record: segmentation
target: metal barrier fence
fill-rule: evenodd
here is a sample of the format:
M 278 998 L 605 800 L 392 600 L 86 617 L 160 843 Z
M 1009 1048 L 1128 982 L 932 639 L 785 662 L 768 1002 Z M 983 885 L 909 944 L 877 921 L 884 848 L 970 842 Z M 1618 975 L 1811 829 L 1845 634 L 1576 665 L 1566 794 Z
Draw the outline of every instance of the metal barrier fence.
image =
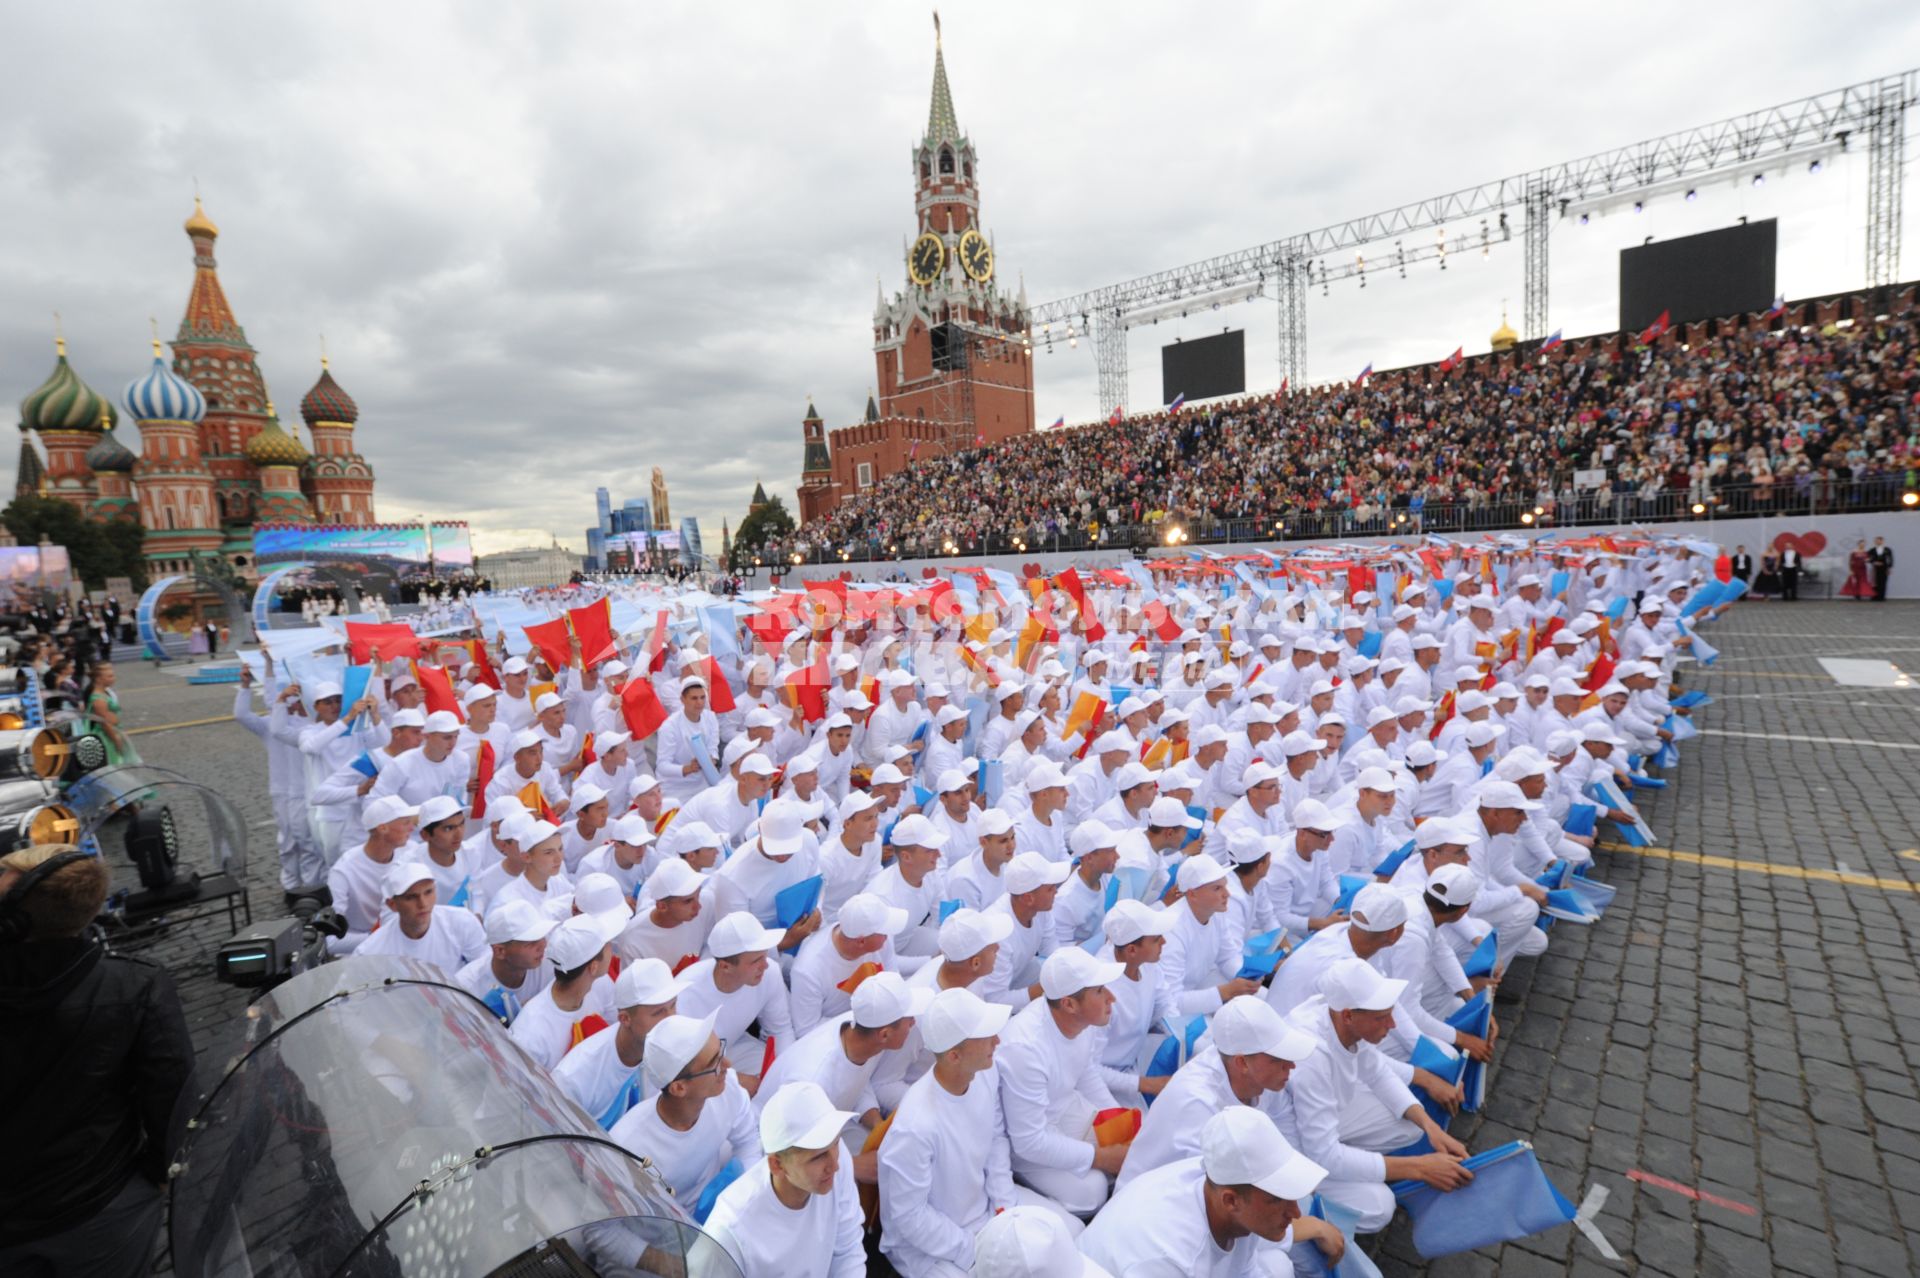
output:
M 791 565 L 969 557 L 1034 552 L 1145 549 L 1170 545 L 1227 545 L 1246 542 L 1320 541 L 1354 537 L 1518 531 L 1660 522 L 1711 521 L 1717 518 L 1798 517 L 1920 508 L 1919 478 L 1910 473 L 1843 482 L 1817 479 L 1804 484 L 1789 480 L 1767 485 L 1721 485 L 1703 493 L 1666 487 L 1650 494 L 1637 489 L 1568 491 L 1551 501 L 1447 502 L 1329 511 L 1285 510 L 1264 518 L 1175 517 L 1159 522 L 1025 530 L 956 538 L 924 537 L 870 538 L 837 545 L 790 546 L 763 556 L 769 568 Z

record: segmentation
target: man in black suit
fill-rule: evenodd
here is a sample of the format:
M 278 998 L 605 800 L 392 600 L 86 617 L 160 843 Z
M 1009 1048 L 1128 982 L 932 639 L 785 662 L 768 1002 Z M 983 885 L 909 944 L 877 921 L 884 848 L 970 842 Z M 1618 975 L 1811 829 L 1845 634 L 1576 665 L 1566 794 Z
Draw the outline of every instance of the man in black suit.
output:
M 1877 602 L 1885 600 L 1891 570 L 1894 564 L 1894 551 L 1886 545 L 1884 537 L 1876 537 L 1868 555 L 1873 590 L 1872 599 Z
M 1782 586 L 1781 598 L 1785 601 L 1797 601 L 1799 583 L 1803 565 L 1801 556 L 1798 550 L 1789 545 L 1781 549 L 1779 570 Z
M 1734 578 L 1744 582 L 1750 582 L 1753 566 L 1752 556 L 1748 553 L 1745 546 L 1742 544 L 1737 546 L 1735 551 L 1731 558 L 1731 571 Z

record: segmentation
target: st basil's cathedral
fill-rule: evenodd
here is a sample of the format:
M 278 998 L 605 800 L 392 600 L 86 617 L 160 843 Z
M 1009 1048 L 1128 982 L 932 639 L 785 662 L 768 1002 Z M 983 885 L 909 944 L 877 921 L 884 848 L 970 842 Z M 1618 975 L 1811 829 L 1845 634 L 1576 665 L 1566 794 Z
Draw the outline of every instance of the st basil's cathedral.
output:
M 220 556 L 242 577 L 254 577 L 252 535 L 254 524 L 286 523 L 360 527 L 374 524 L 374 471 L 353 446 L 358 407 L 321 360 L 321 375 L 299 404 L 313 447 L 279 422 L 255 356 L 221 286 L 213 252 L 219 230 L 197 201 L 184 228 L 193 248 L 194 280 L 169 359 L 156 336 L 148 369 L 126 385 L 120 400 L 138 431 L 138 441 L 123 441 L 118 432 L 120 410 L 111 399 L 92 390 L 70 364 L 64 338 L 57 338 L 54 371 L 20 406 L 21 444 L 15 494 L 36 494 L 68 502 L 96 521 L 137 517 L 144 529 L 144 556 L 151 574 L 191 571 L 195 557 Z

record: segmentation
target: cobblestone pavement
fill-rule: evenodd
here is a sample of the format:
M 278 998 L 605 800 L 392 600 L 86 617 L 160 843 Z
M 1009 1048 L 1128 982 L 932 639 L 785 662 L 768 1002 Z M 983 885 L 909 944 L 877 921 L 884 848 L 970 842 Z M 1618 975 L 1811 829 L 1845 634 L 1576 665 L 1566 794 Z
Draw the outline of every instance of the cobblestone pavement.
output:
M 1548 955 L 1514 980 L 1528 988 L 1521 1007 L 1501 1007 L 1503 1033 L 1486 1112 L 1455 1127 L 1474 1150 L 1528 1138 L 1555 1182 L 1577 1205 L 1596 1187 L 1607 1192 L 1595 1224 L 1622 1259 L 1611 1262 L 1571 1227 L 1488 1252 L 1419 1263 L 1403 1218 L 1372 1249 L 1386 1275 L 1639 1274 L 1651 1275 L 1896 1275 L 1920 1272 L 1920 983 L 1914 939 L 1920 923 L 1920 691 L 1838 687 L 1817 657 L 1877 657 L 1920 671 L 1920 604 L 1745 603 L 1707 633 L 1725 654 L 1714 669 L 1687 668 L 1684 678 L 1715 697 L 1667 790 L 1644 805 L 1661 853 L 1602 852 L 1597 875 L 1620 889 L 1607 917 L 1590 928 L 1558 926 Z M 263 751 L 250 733 L 232 723 L 170 728 L 136 738 L 147 759 L 228 793 L 251 824 L 254 917 L 281 915 Z M 229 1056 L 246 995 L 211 980 L 209 952 L 226 934 L 224 918 L 179 929 L 148 952 L 176 972 L 209 1078 Z M 130 664 L 122 668 L 121 696 L 134 729 L 226 714 L 233 693 Z M 1633 1171 L 1687 1188 L 1703 1198 L 1628 1177 Z

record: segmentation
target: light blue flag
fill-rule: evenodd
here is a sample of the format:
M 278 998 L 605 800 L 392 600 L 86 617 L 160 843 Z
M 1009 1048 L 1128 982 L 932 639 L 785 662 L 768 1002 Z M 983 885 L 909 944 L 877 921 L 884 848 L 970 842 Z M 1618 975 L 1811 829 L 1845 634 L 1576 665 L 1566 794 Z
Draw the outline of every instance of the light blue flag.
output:
M 1335 913 L 1349 910 L 1355 897 L 1361 889 L 1374 880 L 1370 876 L 1344 874 L 1339 876 L 1340 892 L 1332 908 Z
M 1676 715 L 1669 717 L 1668 724 L 1676 742 L 1693 739 L 1698 736 L 1698 731 L 1689 718 Z
M 1310 1244 L 1295 1246 L 1288 1251 L 1296 1275 L 1325 1275 L 1329 1278 L 1382 1278 L 1381 1269 L 1356 1245 L 1355 1234 L 1361 1213 L 1315 1192 L 1304 1206 L 1307 1215 L 1327 1222 L 1342 1234 L 1346 1242 L 1346 1249 L 1339 1265 L 1328 1265 L 1318 1247 Z
M 1198 1041 L 1208 1028 L 1207 1016 L 1197 1015 L 1181 1025 L 1171 1022 L 1162 1023 L 1166 1036 L 1156 1050 L 1143 1074 L 1146 1077 L 1170 1077 L 1192 1054 Z M 1150 1106 L 1153 1098 L 1149 1096 L 1145 1099 Z
M 1238 974 L 1240 978 L 1262 980 L 1273 972 L 1277 966 L 1287 955 L 1283 929 L 1275 929 L 1246 938 L 1244 945 L 1242 966 Z
M 1606 614 L 1610 622 L 1615 625 L 1619 624 L 1631 605 L 1631 600 L 1629 596 L 1623 595 L 1614 600 L 1607 610 Z
M 1488 989 L 1482 989 L 1453 1014 L 1446 1018 L 1446 1023 L 1454 1029 L 1485 1039 L 1489 1033 L 1492 1015 L 1492 1003 Z M 1486 1082 L 1485 1064 L 1467 1057 L 1458 1081 L 1463 1094 L 1461 1110 L 1477 1113 L 1484 1101 Z
M 696 1223 L 704 1224 L 722 1192 L 743 1173 L 744 1169 L 738 1158 L 727 1162 L 704 1187 L 694 1206 L 693 1216 Z
M 1365 632 L 1356 649 L 1358 655 L 1369 660 L 1377 658 L 1381 649 L 1384 637 L 1380 632 L 1374 631 Z
M 964 900 L 958 898 L 953 898 L 940 901 L 938 908 L 938 923 L 944 923 L 949 916 L 965 906 Z
M 1717 581 L 1709 581 L 1692 594 L 1681 607 L 1680 618 L 1687 618 L 1707 608 L 1716 606 L 1724 596 L 1724 586 Z
M 790 928 L 811 913 L 818 907 L 823 887 L 823 877 L 816 874 L 792 884 L 776 893 L 774 900 L 777 926 L 783 929 Z
M 1255 575 L 1250 565 L 1242 563 L 1234 565 L 1233 570 L 1236 576 L 1252 589 L 1257 598 L 1265 599 L 1271 596 L 1272 592 L 1270 586 Z
M 978 767 L 976 781 L 978 791 L 984 798 L 986 807 L 992 808 L 998 805 L 1004 790 L 1002 761 L 997 760 L 981 760 Z
M 1599 914 L 1591 909 L 1585 897 L 1570 889 L 1563 888 L 1548 891 L 1546 903 L 1541 907 L 1542 916 L 1575 923 L 1589 924 L 1599 919 Z
M 1698 632 L 1684 621 L 1676 622 L 1682 634 L 1690 636 L 1693 640 L 1690 650 L 1696 661 L 1705 666 L 1712 666 L 1720 655 L 1720 650 L 1708 643 Z
M 1570 585 L 1571 575 L 1568 570 L 1559 570 L 1551 574 L 1548 593 L 1550 597 L 1556 598 L 1564 594 Z
M 1425 1069 L 1450 1084 L 1458 1083 L 1463 1073 L 1468 1059 L 1465 1054 L 1438 1043 L 1422 1034 L 1417 1041 L 1409 1062 L 1413 1067 Z M 1428 1095 L 1417 1083 L 1412 1089 L 1426 1111 L 1443 1130 L 1447 1129 L 1453 1116 L 1445 1106 Z
M 738 621 L 730 607 L 701 607 L 699 614 L 701 623 L 707 637 L 710 654 L 716 657 L 738 659 L 741 655 L 737 629 Z
M 1588 837 L 1594 835 L 1598 810 L 1593 804 L 1575 803 L 1570 805 L 1567 818 L 1563 825 L 1564 832 L 1570 835 Z
M 1454 592 L 1454 584 L 1450 577 L 1443 576 L 1430 581 L 1429 585 L 1443 605 L 1449 600 Z
M 1490 931 L 1462 964 L 1463 972 L 1469 979 L 1487 977 L 1491 976 L 1497 959 L 1497 933 Z
M 1712 704 L 1712 698 L 1701 690 L 1690 690 L 1671 700 L 1671 704 L 1676 707 L 1693 708 Z
M 1548 1180 L 1529 1143 L 1515 1142 L 1464 1160 L 1475 1179 L 1459 1189 L 1445 1193 L 1417 1180 L 1395 1183 L 1396 1196 L 1413 1221 L 1413 1243 L 1423 1258 L 1430 1259 L 1470 1251 L 1537 1234 L 1573 1221 L 1577 1210 Z

